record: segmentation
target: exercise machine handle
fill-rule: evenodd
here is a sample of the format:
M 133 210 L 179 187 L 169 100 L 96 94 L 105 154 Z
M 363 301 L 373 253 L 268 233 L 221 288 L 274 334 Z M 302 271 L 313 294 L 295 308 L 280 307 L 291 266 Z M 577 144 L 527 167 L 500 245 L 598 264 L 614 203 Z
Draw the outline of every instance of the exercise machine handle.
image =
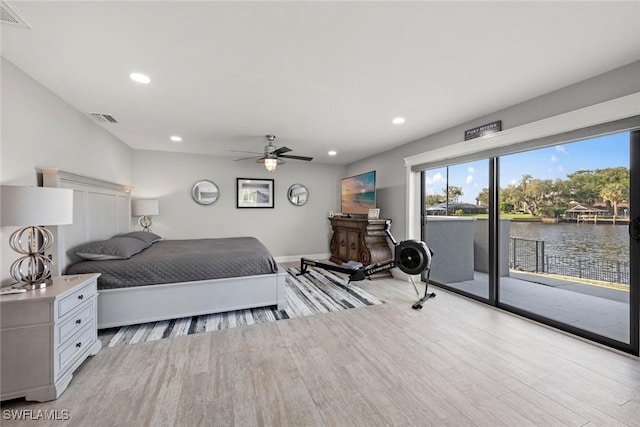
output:
M 390 220 L 386 220 L 385 223 L 385 228 L 384 230 L 387 237 L 392 243 L 394 247 L 397 246 L 397 242 L 391 233 L 390 228 L 391 228 L 391 224 Z

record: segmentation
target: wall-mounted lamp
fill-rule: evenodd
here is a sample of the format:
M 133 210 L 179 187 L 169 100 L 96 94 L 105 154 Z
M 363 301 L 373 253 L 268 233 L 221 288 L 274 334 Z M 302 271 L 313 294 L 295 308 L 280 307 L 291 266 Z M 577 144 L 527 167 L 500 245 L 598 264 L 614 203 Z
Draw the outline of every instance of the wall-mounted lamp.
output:
M 132 201 L 132 216 L 140 216 L 138 222 L 142 228 L 142 232 L 143 231 L 151 232 L 152 219 L 149 217 L 154 216 L 159 214 L 159 204 L 158 200 L 154 199 L 137 199 Z
M 54 240 L 52 233 L 42 225 L 56 225 L 71 224 L 73 220 L 73 190 L 60 188 L 7 186 L 3 185 L 0 189 L 0 225 L 5 226 L 21 226 L 10 237 L 10 247 L 23 256 L 14 261 L 10 268 L 10 274 L 20 287 L 30 290 L 42 288 L 51 284 L 50 278 L 53 265 L 52 260 L 45 256 L 45 251 L 50 248 Z

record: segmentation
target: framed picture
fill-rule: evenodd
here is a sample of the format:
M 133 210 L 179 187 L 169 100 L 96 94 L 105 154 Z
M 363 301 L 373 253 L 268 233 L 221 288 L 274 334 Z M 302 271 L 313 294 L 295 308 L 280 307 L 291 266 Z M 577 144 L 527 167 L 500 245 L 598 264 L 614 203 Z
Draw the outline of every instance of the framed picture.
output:
M 369 209 L 368 214 L 368 219 L 379 219 L 379 217 L 380 209 L 376 209 Z
M 237 178 L 237 208 L 274 208 L 274 179 L 263 179 Z

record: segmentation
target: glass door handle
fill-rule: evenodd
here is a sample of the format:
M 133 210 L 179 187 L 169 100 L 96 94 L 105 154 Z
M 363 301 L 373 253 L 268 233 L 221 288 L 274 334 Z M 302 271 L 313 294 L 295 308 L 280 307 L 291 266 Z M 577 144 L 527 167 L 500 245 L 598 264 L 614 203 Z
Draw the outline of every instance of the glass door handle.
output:
M 630 224 L 629 225 L 629 234 L 631 238 L 635 240 L 640 241 L 640 217 L 636 217 L 638 218 L 631 220 Z

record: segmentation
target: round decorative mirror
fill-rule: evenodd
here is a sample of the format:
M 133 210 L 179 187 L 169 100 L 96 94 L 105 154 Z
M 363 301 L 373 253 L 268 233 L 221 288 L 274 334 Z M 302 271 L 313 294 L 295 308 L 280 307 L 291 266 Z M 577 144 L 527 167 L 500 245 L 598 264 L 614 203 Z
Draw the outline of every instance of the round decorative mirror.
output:
M 288 188 L 288 193 L 287 193 L 289 201 L 293 204 L 297 206 L 302 206 L 307 202 L 309 195 L 309 191 L 304 185 L 300 184 L 295 184 Z
M 219 189 L 217 185 L 211 181 L 207 180 L 202 180 L 195 183 L 192 189 L 192 197 L 196 203 L 203 205 L 209 205 L 214 203 L 218 199 L 219 195 Z

